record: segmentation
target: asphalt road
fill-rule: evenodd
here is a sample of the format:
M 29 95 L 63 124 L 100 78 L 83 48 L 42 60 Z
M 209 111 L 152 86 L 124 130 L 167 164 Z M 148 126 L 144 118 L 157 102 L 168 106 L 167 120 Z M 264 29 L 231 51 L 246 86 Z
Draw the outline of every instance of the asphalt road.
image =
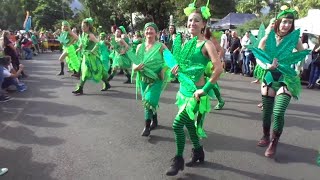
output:
M 101 84 L 89 82 L 84 86 L 85 96 L 74 96 L 71 92 L 79 80 L 70 77 L 68 73 L 63 78 L 55 75 L 59 70 L 58 53 L 47 53 L 36 57 L 30 61 L 21 61 L 27 66 L 26 72 L 31 76 L 24 81 L 29 88 L 27 92 L 9 94 L 15 98 L 9 102 L 0 104 L 0 167 L 9 167 L 9 172 L 0 179 L 9 180 L 154 180 L 169 179 L 216 180 L 320 180 L 320 167 L 316 166 L 315 161 L 320 144 L 320 107 L 319 103 L 320 91 L 304 89 L 300 101 L 292 101 L 286 115 L 285 128 L 279 144 L 276 159 L 272 160 L 264 157 L 265 148 L 256 147 L 257 140 L 261 138 L 261 111 L 256 106 L 260 102 L 259 85 L 249 83 L 253 79 L 237 75 L 226 74 L 220 81 L 223 96 L 226 101 L 225 109 L 218 111 L 213 110 L 207 117 L 205 124 L 208 137 L 202 141 L 205 150 L 206 160 L 205 164 L 195 168 L 186 168 L 175 177 L 165 177 L 165 171 L 170 167 L 170 161 L 175 152 L 174 136 L 171 127 L 177 108 L 174 103 L 177 90 L 177 84 L 170 84 L 162 96 L 158 113 L 160 126 L 157 130 L 152 131 L 149 138 L 139 136 L 144 126 L 143 111 L 140 99 L 136 100 L 135 89 L 134 85 L 121 84 L 125 79 L 124 75 L 119 75 L 111 82 L 112 88 L 109 92 L 100 92 Z M 188 160 L 192 147 L 189 140 L 187 140 L 184 156 Z M 212 107 L 217 103 L 213 101 Z

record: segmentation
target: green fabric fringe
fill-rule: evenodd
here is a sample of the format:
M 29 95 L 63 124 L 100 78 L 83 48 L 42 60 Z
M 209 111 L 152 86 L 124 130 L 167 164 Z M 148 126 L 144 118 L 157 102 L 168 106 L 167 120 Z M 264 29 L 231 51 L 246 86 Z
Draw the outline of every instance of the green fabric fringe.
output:
M 205 138 L 206 136 L 205 132 L 202 125 L 200 126 L 199 127 L 197 121 L 196 116 L 200 113 L 201 115 L 205 115 L 205 114 L 210 112 L 211 108 L 210 101 L 210 97 L 207 95 L 201 97 L 199 102 L 193 97 L 187 97 L 182 94 L 183 93 L 178 92 L 176 98 L 176 103 L 175 103 L 178 107 L 179 111 L 175 118 L 179 120 L 180 119 L 180 115 L 185 109 L 190 119 L 194 120 L 197 129 L 197 133 L 200 138 Z M 204 121 L 204 120 L 205 119 L 201 120 Z

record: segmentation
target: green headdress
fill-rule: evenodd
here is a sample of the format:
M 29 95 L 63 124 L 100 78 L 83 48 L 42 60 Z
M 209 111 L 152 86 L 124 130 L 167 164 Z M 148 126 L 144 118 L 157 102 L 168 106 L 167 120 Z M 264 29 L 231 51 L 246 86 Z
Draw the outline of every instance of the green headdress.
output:
M 206 6 L 203 6 L 200 8 L 202 16 L 204 19 L 208 20 L 210 17 L 211 16 L 209 6 L 208 8 L 210 0 L 207 0 L 207 2 Z M 189 4 L 188 7 L 187 6 L 184 10 L 185 15 L 188 16 L 193 12 L 196 10 L 196 5 L 195 7 L 196 0 L 194 0 L 193 3 Z
M 106 37 L 106 33 L 105 32 L 101 32 L 103 33 L 99 33 L 101 34 L 99 35 L 101 38 L 105 38 Z
M 66 26 L 70 27 L 70 23 L 69 25 L 68 21 L 62 21 L 62 26 Z
M 119 26 L 119 28 L 123 34 L 127 34 L 126 30 L 125 30 L 124 26 Z
M 299 18 L 298 17 L 298 8 L 296 7 L 293 8 L 295 9 L 291 9 L 287 6 L 285 5 L 280 8 L 282 11 L 277 15 L 276 19 L 279 19 L 287 17 L 293 17 L 295 19 Z
M 90 17 L 91 18 L 87 18 L 82 21 L 85 22 L 91 25 L 92 27 L 93 23 L 94 20 Z
M 144 32 L 146 28 L 149 27 L 153 27 L 158 34 L 159 30 L 157 26 L 154 22 L 149 22 L 147 23 L 146 23 L 144 27 Z

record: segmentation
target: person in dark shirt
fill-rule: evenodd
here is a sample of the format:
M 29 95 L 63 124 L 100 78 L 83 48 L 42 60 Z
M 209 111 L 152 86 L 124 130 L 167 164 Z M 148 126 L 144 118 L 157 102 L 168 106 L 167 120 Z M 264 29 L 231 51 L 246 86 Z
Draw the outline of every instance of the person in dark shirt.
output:
M 239 57 L 239 53 L 241 49 L 241 44 L 240 40 L 235 31 L 232 31 L 231 36 L 232 36 L 230 44 L 230 48 L 229 49 L 231 57 L 231 67 L 229 73 L 236 74 L 238 69 L 238 65 L 237 62 Z

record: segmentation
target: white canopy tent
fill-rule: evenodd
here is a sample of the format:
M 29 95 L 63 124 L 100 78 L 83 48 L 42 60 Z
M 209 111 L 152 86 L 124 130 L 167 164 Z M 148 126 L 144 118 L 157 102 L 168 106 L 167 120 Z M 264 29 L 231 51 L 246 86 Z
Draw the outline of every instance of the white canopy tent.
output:
M 298 29 L 300 28 L 301 29 L 301 33 L 307 33 L 316 35 L 320 35 L 320 24 L 318 20 L 320 19 L 320 10 L 318 9 L 312 9 L 308 11 L 308 15 L 306 17 L 299 19 L 295 21 L 295 28 Z

